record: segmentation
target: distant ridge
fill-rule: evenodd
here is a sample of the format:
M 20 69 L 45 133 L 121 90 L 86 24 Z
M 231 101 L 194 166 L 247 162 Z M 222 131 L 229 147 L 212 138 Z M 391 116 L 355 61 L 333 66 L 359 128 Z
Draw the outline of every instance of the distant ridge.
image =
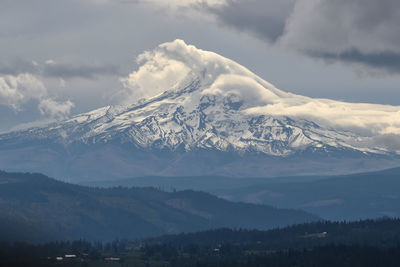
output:
M 378 218 L 384 216 L 400 218 L 400 194 L 398 188 L 400 188 L 400 168 L 392 168 L 378 171 L 343 175 L 320 175 L 265 178 L 259 177 L 250 177 L 242 178 L 215 176 L 186 177 L 169 177 L 159 176 L 135 177 L 130 179 L 118 180 L 112 179 L 105 181 L 90 182 L 86 184 L 106 187 L 115 186 L 152 186 L 170 190 L 174 189 L 179 190 L 191 189 L 205 191 L 231 201 L 237 201 L 270 205 L 275 207 L 301 209 L 329 220 L 354 220 Z

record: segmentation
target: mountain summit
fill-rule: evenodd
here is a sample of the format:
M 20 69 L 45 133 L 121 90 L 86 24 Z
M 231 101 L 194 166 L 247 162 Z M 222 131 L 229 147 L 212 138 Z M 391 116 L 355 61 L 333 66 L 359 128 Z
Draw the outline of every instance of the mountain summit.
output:
M 0 169 L 39 171 L 67 179 L 101 179 L 151 175 L 211 175 L 262 176 L 328 173 L 342 173 L 389 167 L 398 165 L 400 107 L 369 104 L 348 103 L 324 99 L 314 99 L 281 91 L 237 63 L 214 53 L 198 49 L 179 40 L 158 46 L 155 50 L 146 52 L 138 57 L 139 69 L 122 80 L 124 87 L 119 96 L 124 99 L 125 105 L 104 107 L 42 128 L 34 128 L 0 135 Z

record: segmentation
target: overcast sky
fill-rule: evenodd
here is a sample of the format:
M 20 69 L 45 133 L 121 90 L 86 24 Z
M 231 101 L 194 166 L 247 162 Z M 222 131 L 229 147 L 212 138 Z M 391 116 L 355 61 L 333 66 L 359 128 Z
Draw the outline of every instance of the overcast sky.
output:
M 0 130 L 5 131 L 24 125 L 34 125 L 38 122 L 64 118 L 85 111 L 111 104 L 119 104 L 121 100 L 117 96 L 122 86 L 121 79 L 137 69 L 135 58 L 145 50 L 150 50 L 162 43 L 180 39 L 201 49 L 213 51 L 238 62 L 282 90 L 313 97 L 328 98 L 347 101 L 400 105 L 400 36 L 398 28 L 400 24 L 400 1 L 394 0 L 181 0 L 0 0 Z

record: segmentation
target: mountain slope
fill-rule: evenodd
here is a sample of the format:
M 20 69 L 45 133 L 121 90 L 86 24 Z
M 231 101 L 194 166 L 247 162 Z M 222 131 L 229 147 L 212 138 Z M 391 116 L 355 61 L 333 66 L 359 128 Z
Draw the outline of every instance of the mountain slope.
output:
M 160 46 L 152 52 L 147 52 L 139 57 L 144 62 L 140 68 L 124 80 L 125 89 L 121 93 L 126 100 L 126 106 L 105 107 L 41 128 L 36 128 L 0 135 L 0 167 L 15 170 L 39 171 L 66 179 L 100 179 L 108 176 L 123 177 L 146 175 L 204 175 L 217 174 L 243 176 L 265 176 L 322 173 L 343 173 L 368 169 L 380 169 L 399 165 L 398 149 L 393 144 L 399 130 L 397 124 L 400 113 L 400 107 L 347 103 L 329 100 L 310 98 L 283 92 L 238 64 L 214 53 L 201 50 L 177 40 Z M 46 166 L 46 161 L 51 161 L 53 166 Z
M 77 186 L 60 182 L 38 174 L 25 174 L 0 172 L 0 240 L 9 240 L 42 241 L 72 239 L 109 240 L 120 238 L 133 238 L 145 237 L 168 233 L 188 232 L 220 227 L 269 229 L 274 227 L 318 220 L 317 217 L 302 211 L 272 208 L 267 206 L 229 202 L 205 193 L 190 191 L 168 193 L 149 188 L 123 188 L 101 189 Z

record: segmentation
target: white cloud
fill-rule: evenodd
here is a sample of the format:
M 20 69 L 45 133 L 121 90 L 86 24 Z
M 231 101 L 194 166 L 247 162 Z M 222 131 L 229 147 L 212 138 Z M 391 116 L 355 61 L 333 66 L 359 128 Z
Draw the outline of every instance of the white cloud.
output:
M 210 87 L 202 91 L 202 95 L 218 95 L 224 98 L 232 96 L 236 96 L 238 101 L 243 101 L 244 107 L 250 108 L 251 107 L 257 107 L 268 103 L 272 103 L 280 98 L 271 90 L 267 89 L 264 84 L 261 83 L 252 77 L 245 74 L 222 74 L 217 76 L 217 77 Z
M 42 115 L 49 115 L 54 118 L 63 118 L 68 114 L 69 114 L 74 105 L 70 100 L 68 100 L 64 102 L 58 102 L 52 99 L 48 98 L 41 100 L 38 106 L 39 109 Z
M 162 44 L 152 51 L 145 52 L 138 57 L 139 69 L 122 80 L 126 90 L 123 94 L 123 99 L 125 103 L 132 103 L 137 101 L 142 98 L 147 98 L 158 95 L 168 90 L 172 90 L 193 77 L 199 77 L 203 85 L 211 92 L 219 92 L 223 86 L 225 93 L 230 92 L 227 88 L 231 88 L 236 92 L 240 91 L 241 95 L 255 99 L 259 99 L 260 95 L 260 91 L 266 87 L 271 89 L 271 95 L 275 89 L 272 85 L 259 78 L 245 68 L 234 62 L 215 53 L 198 49 L 194 46 L 188 45 L 182 40 L 177 40 L 173 42 Z
M 41 80 L 40 80 L 35 76 L 29 73 L 24 73 L 16 76 L 10 75 L 0 76 L 0 105 L 8 106 L 16 111 L 20 111 L 23 105 L 32 100 L 35 100 L 39 102 L 38 107 L 42 115 L 46 115 L 59 118 L 64 117 L 70 113 L 71 109 L 74 105 L 71 101 L 61 102 L 57 102 L 50 97 L 47 89 Z
M 47 90 L 41 81 L 37 78 L 31 74 L 25 73 L 17 76 L 7 75 L 0 78 L 0 104 L 8 106 L 16 110 L 20 109 L 21 105 L 27 102 L 32 99 L 40 99 L 47 95 Z
M 124 85 L 128 90 L 123 97 L 124 103 L 130 103 L 135 102 L 142 98 L 148 98 L 159 94 L 173 87 L 188 74 L 190 69 L 184 64 L 182 62 L 166 57 L 162 50 L 160 49 L 152 52 L 146 52 L 138 57 L 138 64 L 145 62 L 139 69 L 139 70 L 130 74 L 127 78 L 123 78 L 122 81 Z
M 249 109 L 247 112 L 253 114 L 260 114 L 292 116 L 311 118 L 312 120 L 324 125 L 339 127 L 343 129 L 351 130 L 364 135 L 396 134 L 400 134 L 400 107 L 394 106 L 372 104 L 350 103 L 343 102 L 324 99 L 313 99 L 294 95 L 292 98 L 282 98 L 275 101 L 274 103 Z

